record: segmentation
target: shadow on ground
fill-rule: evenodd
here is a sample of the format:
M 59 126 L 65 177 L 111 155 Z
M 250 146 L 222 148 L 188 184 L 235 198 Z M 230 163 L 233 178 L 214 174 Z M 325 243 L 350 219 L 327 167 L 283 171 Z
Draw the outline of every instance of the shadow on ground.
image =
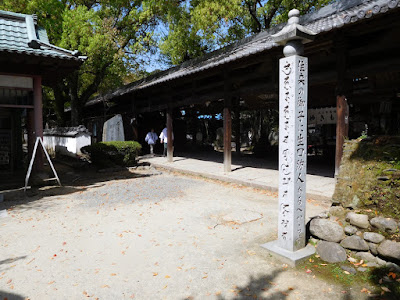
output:
M 239 300 L 261 299 L 270 300 L 280 300 L 292 298 L 297 298 L 296 296 L 298 293 L 300 297 L 299 291 L 296 291 L 296 288 L 292 287 L 282 290 L 278 288 L 278 285 L 274 282 L 280 273 L 284 272 L 284 270 L 274 270 L 271 274 L 258 277 L 251 276 L 248 281 L 246 285 L 238 286 L 230 292 L 234 294 L 234 296 L 230 295 L 216 294 L 218 300 L 224 300 L 228 299 Z M 351 292 L 348 288 L 344 287 L 343 288 L 342 292 L 335 296 L 334 299 L 351 300 L 353 299 Z M 315 298 L 318 298 L 318 295 L 315 295 Z M 184 300 L 192 299 L 190 297 Z
M 31 204 L 45 197 L 54 196 L 59 196 L 71 194 L 78 192 L 83 192 L 92 187 L 102 187 L 107 181 L 132 179 L 150 177 L 158 174 L 159 173 L 148 171 L 150 172 L 133 171 L 128 168 L 113 168 L 97 171 L 91 168 L 89 169 L 78 170 L 71 167 L 60 164 L 54 164 L 62 185 L 61 187 L 57 185 L 57 183 L 33 187 L 24 192 L 23 186 L 19 185 L 18 188 L 3 192 L 4 197 L 4 201 L 0 203 L 0 210 L 7 210 L 11 209 L 15 206 L 25 206 L 25 208 L 29 208 Z M 46 209 L 50 207 L 52 203 L 44 203 L 39 205 L 35 204 L 36 209 Z
M 27 298 L 17 294 L 5 292 L 1 290 L 0 291 L 0 299 L 15 300 L 22 300 L 27 299 Z
M 239 154 L 232 152 L 232 164 L 240 167 L 233 168 L 232 172 L 248 167 L 265 169 L 278 170 L 278 158 L 275 156 L 271 156 L 260 158 L 253 155 L 243 154 L 237 155 Z M 328 159 L 322 156 L 308 156 L 307 161 L 307 174 L 333 178 L 334 176 L 334 158 Z M 195 159 L 223 164 L 223 152 L 219 152 L 214 150 L 200 151 L 192 149 L 192 151 L 178 151 L 174 152 L 174 156 L 179 157 L 179 158 L 173 160 L 176 162 L 187 159 Z

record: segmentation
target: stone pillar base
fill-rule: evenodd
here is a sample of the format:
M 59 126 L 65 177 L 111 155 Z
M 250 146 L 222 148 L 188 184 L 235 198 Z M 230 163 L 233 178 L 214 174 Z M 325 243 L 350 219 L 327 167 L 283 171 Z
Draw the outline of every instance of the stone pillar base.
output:
M 297 251 L 292 252 L 282 248 L 278 244 L 278 239 L 261 245 L 261 247 L 267 249 L 270 254 L 292 267 L 294 267 L 315 253 L 315 248 L 313 245 L 309 244 L 305 247 Z

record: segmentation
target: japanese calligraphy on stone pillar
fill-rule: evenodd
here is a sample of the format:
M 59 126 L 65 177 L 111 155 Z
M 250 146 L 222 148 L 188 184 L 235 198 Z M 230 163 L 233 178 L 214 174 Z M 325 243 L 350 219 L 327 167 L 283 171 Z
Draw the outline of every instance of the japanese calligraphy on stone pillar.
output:
M 280 140 L 279 153 L 279 170 L 280 174 L 279 193 L 279 206 L 278 242 L 281 248 L 291 251 L 297 251 L 305 246 L 305 228 L 306 178 L 307 150 L 307 89 L 308 73 L 307 58 L 295 55 L 280 59 L 280 104 L 279 136 Z

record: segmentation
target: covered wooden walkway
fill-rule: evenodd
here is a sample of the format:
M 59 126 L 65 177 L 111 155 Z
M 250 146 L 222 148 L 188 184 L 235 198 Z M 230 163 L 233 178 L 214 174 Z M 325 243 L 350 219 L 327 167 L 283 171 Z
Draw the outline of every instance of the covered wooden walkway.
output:
M 335 174 L 340 164 L 343 141 L 346 136 L 360 136 L 364 125 L 369 123 L 368 134 L 380 134 L 398 130 L 398 126 L 389 125 L 400 121 L 400 110 L 395 100 L 400 97 L 400 7 L 399 1 L 387 0 L 346 0 L 336 2 L 321 9 L 300 18 L 300 24 L 316 33 L 315 40 L 305 46 L 304 54 L 309 60 L 309 92 L 308 109 L 332 107 L 336 108 L 336 132 L 331 133 L 332 141 L 336 143 Z M 98 97 L 87 104 L 86 114 L 89 130 L 93 128 L 97 118 L 121 113 L 130 127 L 137 128 L 141 115 L 153 112 L 160 112 L 165 116 L 168 129 L 173 132 L 173 120 L 182 117 L 179 112 L 192 107 L 202 112 L 222 114 L 224 122 L 224 172 L 232 171 L 232 127 L 240 130 L 240 118 L 232 118 L 232 115 L 240 115 L 240 111 L 278 107 L 278 90 L 279 86 L 278 61 L 282 56 L 282 47 L 272 41 L 271 36 L 280 30 L 286 24 L 281 24 L 271 29 L 199 58 L 124 86 L 108 94 Z M 174 161 L 172 139 L 168 138 L 168 161 Z M 236 146 L 240 147 L 240 135 L 235 135 Z M 103 124 L 96 124 L 95 128 L 101 128 Z

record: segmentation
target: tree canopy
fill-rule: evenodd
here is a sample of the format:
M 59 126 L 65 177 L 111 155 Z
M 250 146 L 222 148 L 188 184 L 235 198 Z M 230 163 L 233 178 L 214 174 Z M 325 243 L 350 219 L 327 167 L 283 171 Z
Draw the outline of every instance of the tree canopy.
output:
M 329 0 L 231 0 L 187 0 L 185 1 L 175 1 L 177 5 L 168 11 L 163 20 L 168 27 L 168 33 L 162 40 L 160 46 L 161 52 L 171 64 L 178 64 L 185 60 L 200 56 L 205 53 L 227 45 L 242 38 L 269 28 L 274 24 L 278 24 L 287 20 L 289 11 L 294 8 L 299 9 L 301 14 L 307 13 L 335 1 Z
M 106 92 L 123 84 L 126 80 L 138 79 L 143 72 L 143 58 L 145 53 L 154 53 L 158 48 L 164 59 L 171 65 L 178 64 L 186 60 L 194 58 L 270 27 L 274 24 L 286 21 L 289 10 L 296 6 L 303 14 L 325 5 L 335 0 L 157 0 L 1 0 L 0 9 L 23 13 L 38 15 L 38 24 L 46 29 L 51 43 L 70 50 L 78 50 L 89 59 L 77 70 L 44 94 L 52 101 L 46 104 L 55 110 L 60 125 L 65 124 L 64 111 L 66 104 L 71 105 L 71 125 L 81 124 L 81 113 L 86 102 L 97 94 Z M 160 32 L 164 32 L 163 37 L 159 37 Z
M 122 84 L 124 79 L 127 75 L 136 73 L 140 65 L 137 54 L 152 50 L 155 44 L 152 38 L 154 28 L 157 23 L 151 1 L 105 0 L 3 0 L 0 4 L 0 9 L 23 13 L 37 14 L 39 25 L 46 29 L 51 43 L 70 50 L 79 50 L 82 55 L 86 55 L 88 59 L 79 70 L 73 73 L 53 88 L 54 102 L 60 123 L 63 123 L 64 106 L 68 101 L 71 106 L 71 125 L 78 125 L 81 121 L 81 114 L 83 106 L 95 94 L 107 91 Z

